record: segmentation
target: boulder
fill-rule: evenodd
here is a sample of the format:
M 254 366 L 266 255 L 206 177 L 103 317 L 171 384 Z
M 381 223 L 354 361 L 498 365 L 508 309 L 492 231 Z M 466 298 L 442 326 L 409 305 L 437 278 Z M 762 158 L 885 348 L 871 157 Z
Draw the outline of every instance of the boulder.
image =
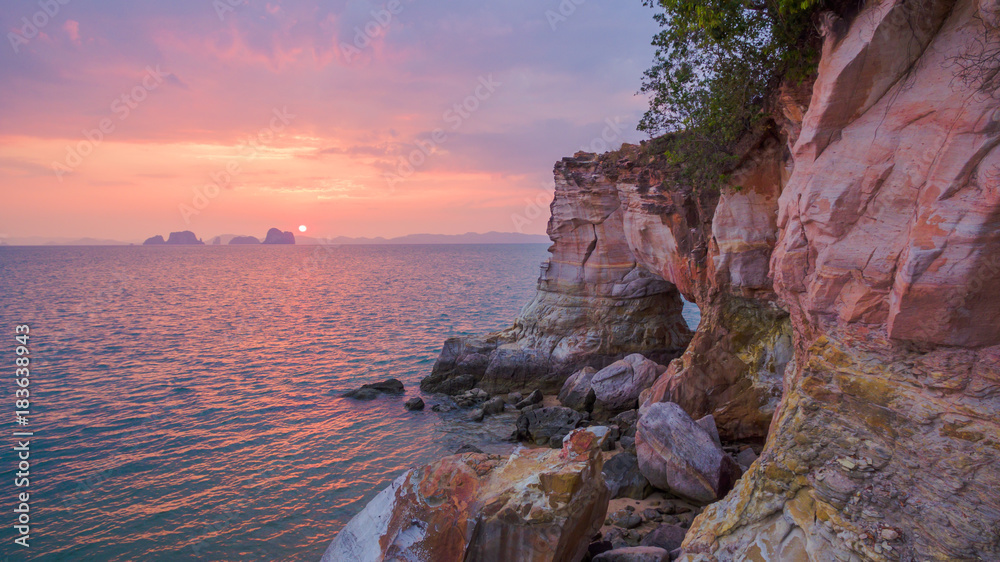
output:
M 629 547 L 629 546 L 638 546 L 638 541 L 631 541 L 635 544 L 630 544 L 630 536 L 628 531 L 615 527 L 609 530 L 604 534 L 603 539 L 612 545 L 612 549 Z
M 478 388 L 473 388 L 459 393 L 454 396 L 454 400 L 457 406 L 463 408 L 470 408 L 475 407 L 483 403 L 489 398 L 489 394 Z
M 522 400 L 520 402 L 516 403 L 515 407 L 520 410 L 528 406 L 538 404 L 542 402 L 544 398 L 543 394 L 539 390 L 535 390 Z
M 569 377 L 563 385 L 558 395 L 558 399 L 562 405 L 579 411 L 592 411 L 596 396 L 591 386 L 591 381 L 593 377 L 597 372 L 594 368 L 588 366 L 578 371 Z
M 639 415 L 637 410 L 628 410 L 613 417 L 609 420 L 610 424 L 618 426 L 621 432 L 621 436 L 625 436 L 634 437 Z
M 503 412 L 506 404 L 502 397 L 495 397 L 488 400 L 483 406 L 484 415 L 495 415 Z
M 758 458 L 758 456 L 750 447 L 746 447 L 737 454 L 736 460 L 739 465 L 746 471 Z
M 373 400 L 379 397 L 382 394 L 374 388 L 363 388 L 352 390 L 342 394 L 343 397 L 359 400 Z
M 716 444 L 718 444 L 721 448 L 722 444 L 716 424 L 713 416 L 710 414 L 698 419 L 695 422 L 711 436 Z
M 441 352 L 432 369 L 431 375 L 421 380 L 420 386 L 423 391 L 453 394 L 472 389 L 483 376 L 489 363 L 489 357 L 496 348 L 498 342 L 492 338 L 453 337 L 446 340 Z
M 594 411 L 596 415 L 610 416 L 638 407 L 639 395 L 653 384 L 667 368 L 646 358 L 636 352 L 594 373 L 590 385 L 595 395 Z
M 678 525 L 660 525 L 644 537 L 640 543 L 643 546 L 649 546 L 661 548 L 667 551 L 671 551 L 680 548 L 687 532 L 685 528 Z
M 425 406 L 423 400 L 419 397 L 414 397 L 407 400 L 404 404 L 404 409 L 411 411 L 416 411 L 423 410 Z
M 585 431 L 594 435 L 599 447 L 603 451 L 614 450 L 614 442 L 611 430 L 611 428 L 604 426 L 589 426 L 591 427 L 581 428 L 580 431 Z M 567 435 L 560 443 L 561 447 L 566 440 L 570 439 L 571 435 Z
M 421 384 L 421 389 L 428 392 L 438 392 L 450 395 L 455 395 L 473 388 L 475 384 L 475 379 L 472 375 L 464 374 L 447 379 L 436 385 L 426 385 Z M 433 388 L 433 390 L 428 390 L 428 388 Z
M 384 381 L 362 385 L 359 389 L 352 390 L 345 393 L 341 396 L 363 400 L 370 400 L 376 398 L 381 394 L 387 394 L 396 395 L 403 394 L 405 390 L 403 383 L 393 377 Z
M 403 383 L 397 379 L 391 378 L 384 381 L 363 385 L 362 388 L 371 388 L 383 393 L 392 394 L 402 394 L 405 389 Z
M 712 437 L 675 403 L 659 402 L 651 405 L 639 421 L 636 436 L 636 447 L 640 471 L 654 486 L 692 500 L 705 503 L 716 501 L 728 492 L 742 473 L 737 463 L 716 443 Z
M 633 453 L 623 452 L 614 456 L 604 464 L 603 473 L 604 478 L 613 499 L 623 497 L 640 500 L 644 499 L 652 493 L 652 486 L 646 477 L 640 472 L 637 458 Z
M 472 453 L 483 453 L 483 451 L 477 447 L 473 445 L 468 444 L 464 444 L 455 451 L 455 454 Z
M 580 560 L 586 555 L 591 539 L 598 531 L 605 516 L 609 499 L 608 491 L 600 477 L 601 459 L 597 443 L 592 434 L 580 431 L 562 450 L 518 449 L 508 457 L 472 453 L 447 457 L 418 469 L 407 471 L 380 493 L 344 527 L 326 550 L 321 562 L 380 562 L 384 560 L 471 561 L 485 562 L 498 559 L 499 554 L 510 560 L 529 561 Z
M 544 407 L 542 408 L 533 408 L 522 412 L 516 422 L 516 435 L 519 440 L 531 442 L 537 445 L 548 445 L 552 437 L 561 440 L 580 425 L 584 418 L 579 412 L 565 407 Z
M 610 515 L 610 519 L 613 525 L 626 529 L 632 529 L 638 527 L 642 522 L 641 517 L 633 511 L 622 509 Z
M 597 555 L 593 558 L 593 562 L 670 562 L 670 555 L 668 551 L 661 548 L 645 546 L 635 546 L 610 550 Z

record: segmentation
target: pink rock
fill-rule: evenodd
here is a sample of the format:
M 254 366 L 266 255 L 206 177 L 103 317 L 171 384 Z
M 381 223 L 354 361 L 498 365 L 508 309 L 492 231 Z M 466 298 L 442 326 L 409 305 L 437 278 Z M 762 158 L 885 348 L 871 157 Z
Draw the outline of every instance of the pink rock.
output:
M 637 407 L 640 393 L 650 387 L 667 368 L 647 359 L 640 354 L 632 354 L 598 371 L 591 379 L 590 385 L 595 395 L 594 415 L 610 416 Z
M 701 427 L 678 405 L 667 402 L 659 402 L 649 406 L 639 419 L 636 435 L 636 448 L 641 473 L 656 487 L 699 502 L 712 502 L 724 496 L 732 487 L 742 472 L 734 460 L 721 449 L 710 434 Z

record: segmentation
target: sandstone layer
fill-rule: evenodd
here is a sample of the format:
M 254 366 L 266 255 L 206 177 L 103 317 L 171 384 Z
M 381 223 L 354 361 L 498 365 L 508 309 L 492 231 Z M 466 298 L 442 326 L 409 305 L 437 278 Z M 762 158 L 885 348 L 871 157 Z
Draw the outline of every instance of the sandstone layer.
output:
M 547 393 L 557 393 L 568 376 L 584 367 L 602 368 L 635 352 L 664 365 L 682 352 L 692 336 L 681 314 L 683 304 L 678 289 L 658 275 L 649 272 L 631 251 L 625 232 L 625 209 L 614 180 L 602 172 L 602 162 L 593 154 L 579 153 L 574 158 L 565 158 L 555 166 L 555 196 L 547 232 L 554 243 L 549 249 L 551 256 L 541 267 L 537 293 L 508 330 L 480 338 L 454 338 L 447 341 L 431 375 L 420 383 L 424 391 L 454 393 L 477 386 L 493 393 L 540 389 Z
M 779 234 L 771 264 L 776 291 L 792 322 L 794 356 L 785 369 L 784 394 L 762 455 L 726 499 L 709 507 L 696 521 L 684 544 L 686 560 L 1000 560 L 1000 463 L 1000 276 L 1000 113 L 995 92 L 984 91 L 976 78 L 996 67 L 997 60 L 975 60 L 977 45 L 996 45 L 1000 40 L 997 2 L 931 0 L 922 2 L 872 2 L 839 33 L 828 34 L 811 102 L 793 148 L 794 169 L 780 197 Z
M 618 151 L 598 156 L 582 153 L 556 163 L 556 193 L 548 230 L 554 242 L 539 280 L 539 290 L 509 330 L 481 338 L 454 338 L 447 341 L 432 373 L 420 384 L 424 391 L 454 393 L 478 386 L 494 392 L 540 388 L 554 394 L 571 374 L 587 366 L 599 369 L 634 352 L 669 367 L 641 402 L 673 401 L 697 418 L 712 414 L 724 439 L 763 438 L 780 399 L 784 369 L 791 356 L 791 325 L 786 312 L 777 305 L 769 273 L 769 260 L 778 235 L 777 207 L 790 155 L 777 124 L 749 143 L 744 158 L 732 175 L 732 186 L 719 192 L 694 190 L 676 181 L 674 169 L 664 162 L 655 140 L 642 146 L 625 145 Z M 700 307 L 703 319 L 692 339 L 682 318 L 680 294 Z M 682 359 L 670 363 L 686 348 Z

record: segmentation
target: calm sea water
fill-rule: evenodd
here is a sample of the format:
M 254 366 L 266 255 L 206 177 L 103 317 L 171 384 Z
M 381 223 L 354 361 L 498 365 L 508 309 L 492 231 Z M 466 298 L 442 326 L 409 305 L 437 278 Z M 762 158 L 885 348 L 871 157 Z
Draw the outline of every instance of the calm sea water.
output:
M 545 245 L 493 246 L 197 247 L 0 247 L 0 311 L 4 364 L 14 362 L 14 324 L 30 324 L 31 410 L 27 429 L 14 424 L 13 377 L 2 378 L 0 421 L 7 430 L 0 457 L 1 554 L 12 560 L 206 560 L 317 561 L 335 533 L 401 470 L 439 458 L 466 443 L 500 446 L 513 421 L 501 418 L 486 426 L 464 422 L 460 413 L 405 412 L 401 396 L 360 403 L 338 395 L 363 383 L 396 377 L 407 385 L 406 397 L 420 395 L 418 382 L 428 374 L 445 338 L 506 328 L 533 293 L 539 264 L 546 256 Z M 36 432 L 30 443 L 31 548 L 14 547 L 15 462 L 11 432 L 25 429 Z M 697 309 L 689 306 L 690 321 L 697 322 Z

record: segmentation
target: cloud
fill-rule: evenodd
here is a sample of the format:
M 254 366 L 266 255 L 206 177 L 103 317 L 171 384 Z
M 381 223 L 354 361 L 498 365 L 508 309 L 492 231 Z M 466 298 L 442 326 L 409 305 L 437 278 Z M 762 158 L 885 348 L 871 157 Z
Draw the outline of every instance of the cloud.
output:
M 150 213 L 173 221 L 177 199 L 190 198 L 190 190 L 231 161 L 243 145 L 269 127 L 275 109 L 285 108 L 296 117 L 249 158 L 236 159 L 244 166 L 235 183 L 275 188 L 229 191 L 233 196 L 198 219 L 237 222 L 244 196 L 275 197 L 273 207 L 295 204 L 317 187 L 312 178 L 351 182 L 349 192 L 324 191 L 321 196 L 376 194 L 367 200 L 389 201 L 385 176 L 440 128 L 448 135 L 398 188 L 408 197 L 445 208 L 506 200 L 551 175 L 552 162 L 600 138 L 607 119 L 621 119 L 628 143 L 642 138 L 633 129 L 646 103 L 633 95 L 654 52 L 648 41 L 657 30 L 650 11 L 639 3 L 581 2 L 553 31 L 545 12 L 559 9 L 560 0 L 514 0 L 484 4 L 455 0 L 399 0 L 400 8 L 386 17 L 386 1 L 250 0 L 219 16 L 208 0 L 182 0 L 166 3 L 108 0 L 73 4 L 58 15 L 46 33 L 17 52 L 0 48 L 0 73 L 7 87 L 0 109 L 0 185 L 27 195 L 26 204 L 41 210 L 63 202 L 33 196 L 76 185 L 85 207 L 75 200 L 78 219 L 23 224 L 23 228 L 74 228 L 72 234 L 140 238 L 145 232 L 103 232 L 109 221 L 89 218 L 86 205 L 101 207 L 100 216 L 130 212 L 114 185 L 124 181 L 149 201 Z M 60 160 L 106 117 L 116 125 L 81 166 L 61 183 L 44 171 L 48 162 Z M 381 226 L 427 231 L 443 220 L 429 211 L 409 222 L 377 218 L 390 211 L 374 207 L 350 211 L 372 217 L 361 225 L 379 235 Z M 120 120 L 111 105 L 140 84 L 149 66 L 164 70 L 164 82 Z M 502 84 L 454 129 L 447 113 L 470 97 L 488 75 Z M 463 226 L 504 230 L 509 215 L 499 208 Z M 0 27 L 15 28 L 21 14 L 10 10 L 0 15 Z M 347 60 L 345 45 L 360 52 Z M 331 205 L 324 213 L 349 212 Z M 297 195 L 287 189 L 304 185 Z M 282 183 L 261 180 L 283 177 Z
M 80 38 L 79 27 L 79 22 L 72 20 L 67 20 L 63 26 L 63 28 L 66 32 L 71 41 L 78 46 L 82 45 Z

